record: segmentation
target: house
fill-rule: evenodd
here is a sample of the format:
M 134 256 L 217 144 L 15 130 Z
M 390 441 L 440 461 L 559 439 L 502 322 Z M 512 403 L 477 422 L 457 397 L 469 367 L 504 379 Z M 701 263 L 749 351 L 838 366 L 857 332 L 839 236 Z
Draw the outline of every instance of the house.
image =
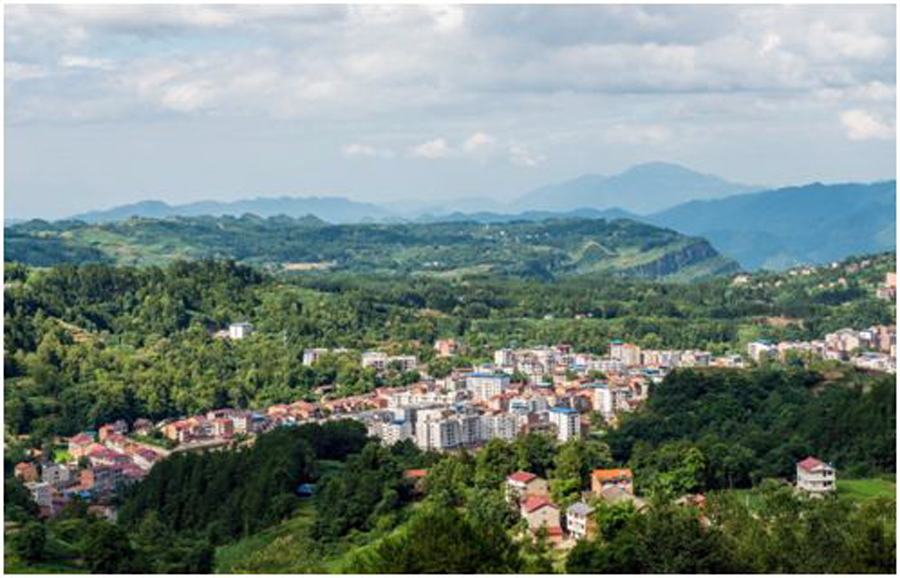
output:
M 80 481 L 82 488 L 93 493 L 99 493 L 111 491 L 120 483 L 123 481 L 123 473 L 122 468 L 102 465 L 81 470 Z
M 797 480 L 797 489 L 816 494 L 821 494 L 834 491 L 836 488 L 836 470 L 833 466 L 818 459 L 810 456 L 796 464 Z
M 507 478 L 506 491 L 506 495 L 507 501 L 516 501 L 520 503 L 524 501 L 529 497 L 542 496 L 547 496 L 549 492 L 546 480 L 528 472 L 521 471 L 513 474 Z
M 134 423 L 133 429 L 135 434 L 144 435 L 150 435 L 153 431 L 154 427 L 152 421 L 142 418 L 138 418 Z
M 30 492 L 34 501 L 39 507 L 44 508 L 52 509 L 53 495 L 53 489 L 51 485 L 45 482 L 35 482 L 27 482 L 25 486 Z
M 591 488 L 593 493 L 599 496 L 603 490 L 612 487 L 617 487 L 630 494 L 634 494 L 633 485 L 633 474 L 631 469 L 597 469 L 592 472 L 591 477 Z
M 598 496 L 605 502 L 612 504 L 629 502 L 633 504 L 637 510 L 642 510 L 646 505 L 645 501 L 637 497 L 632 493 L 616 486 L 607 486 L 599 492 Z
M 150 470 L 160 459 L 159 454 L 147 448 L 141 448 L 136 451 L 132 457 L 134 464 L 146 470 Z
M 68 451 L 73 458 L 77 459 L 86 455 L 90 447 L 94 442 L 94 437 L 87 433 L 81 433 L 69 439 L 68 444 Z
M 239 340 L 249 336 L 255 330 L 252 324 L 245 322 L 237 322 L 229 325 L 228 334 L 230 339 L 235 340 Z
M 521 516 L 527 523 L 530 530 L 535 531 L 544 526 L 549 530 L 553 528 L 559 528 L 560 524 L 560 511 L 558 506 L 550 501 L 549 497 L 545 496 L 531 496 L 521 503 L 520 510 Z
M 437 352 L 439 357 L 449 357 L 457 353 L 460 345 L 456 340 L 452 339 L 435 340 L 434 348 Z
M 39 477 L 38 469 L 35 463 L 31 462 L 21 462 L 15 465 L 14 472 L 15 477 L 25 483 L 38 481 Z
M 67 465 L 50 462 L 44 464 L 42 467 L 42 481 L 55 486 L 64 485 L 70 480 L 71 476 L 70 468 Z
M 580 501 L 573 504 L 567 508 L 566 515 L 566 526 L 569 533 L 573 539 L 578 540 L 585 539 L 593 535 L 596 530 L 596 524 L 590 517 L 595 509 L 583 502 Z

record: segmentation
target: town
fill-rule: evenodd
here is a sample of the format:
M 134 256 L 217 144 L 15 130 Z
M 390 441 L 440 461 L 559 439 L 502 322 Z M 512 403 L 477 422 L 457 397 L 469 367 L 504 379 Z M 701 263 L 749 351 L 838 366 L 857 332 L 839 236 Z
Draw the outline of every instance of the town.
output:
M 224 408 L 181 419 L 167 419 L 155 424 L 142 418 L 129 425 L 123 419 L 66 439 L 67 451 L 48 457 L 33 449 L 32 459 L 15 465 L 15 476 L 25 483 L 45 518 L 58 514 L 75 497 L 89 502 L 91 511 L 114 521 L 116 514 L 114 495 L 119 486 L 143 479 L 154 465 L 174 452 L 226 450 L 251 442 L 254 435 L 279 427 L 341 419 L 353 419 L 365 424 L 368 434 L 387 446 L 408 439 L 421 449 L 445 452 L 476 449 L 493 439 L 512 440 L 521 435 L 540 432 L 561 442 L 588 437 L 592 431 L 615 425 L 623 413 L 633 412 L 647 399 L 650 388 L 674 369 L 712 367 L 741 369 L 749 365 L 816 357 L 855 365 L 861 369 L 895 373 L 896 361 L 896 327 L 879 326 L 862 330 L 842 329 L 817 342 L 749 343 L 746 357 L 736 354 L 717 356 L 698 350 L 650 350 L 619 341 L 610 342 L 607 356 L 576 352 L 568 345 L 496 350 L 492 362 L 469 368 L 458 368 L 442 379 L 424 375 L 407 387 L 382 387 L 363 395 L 331 399 L 326 389 L 317 402 L 298 401 L 257 410 Z M 561 544 L 560 511 L 548 498 L 546 482 L 527 472 L 519 472 L 510 478 L 507 496 L 513 497 L 532 530 L 547 525 L 551 541 Z M 611 502 L 630 501 L 640 508 L 643 500 L 635 496 L 631 470 L 597 470 L 588 495 Z M 816 492 L 834 489 L 834 468 L 811 458 L 798 465 L 797 487 Z M 391 367 L 411 371 L 421 369 L 415 355 L 390 356 L 378 350 L 361 352 L 361 365 L 382 372 Z M 566 510 L 568 535 L 585 535 L 591 506 L 582 500 Z M 305 350 L 302 363 L 313 366 L 325 354 L 353 354 L 347 350 L 317 348 Z M 454 339 L 435 341 L 436 356 L 449 358 L 465 346 Z M 240 340 L 254 332 L 249 323 L 233 324 L 221 337 Z M 808 468 L 818 472 L 824 467 L 828 473 L 827 485 L 809 480 Z M 426 475 L 421 471 L 410 473 L 413 478 Z

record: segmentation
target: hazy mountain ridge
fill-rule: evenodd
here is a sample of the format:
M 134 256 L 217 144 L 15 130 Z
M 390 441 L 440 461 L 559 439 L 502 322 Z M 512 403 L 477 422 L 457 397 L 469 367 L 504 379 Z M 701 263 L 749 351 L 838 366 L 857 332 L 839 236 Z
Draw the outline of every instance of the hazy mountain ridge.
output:
M 262 217 L 269 217 L 281 215 L 292 217 L 313 215 L 330 222 L 356 222 L 389 218 L 393 216 L 391 212 L 375 204 L 354 201 L 341 197 L 282 197 L 263 197 L 229 202 L 209 201 L 202 201 L 179 205 L 170 205 L 161 201 L 147 201 L 112 208 L 108 210 L 92 211 L 71 217 L 71 219 L 91 223 L 113 222 L 133 217 L 162 218 L 181 216 L 191 217 L 208 215 L 213 216 L 253 214 Z
M 868 184 L 851 183 L 827 185 L 819 183 L 735 196 L 714 201 L 693 201 L 644 218 L 646 222 L 674 229 L 685 234 L 703 236 L 724 254 L 738 261 L 747 269 L 767 268 L 781 269 L 802 263 L 819 263 L 842 259 L 850 255 L 894 250 L 896 246 L 896 180 Z
M 517 202 L 518 206 L 535 209 L 573 209 L 581 207 L 606 208 L 617 208 L 641 214 L 656 212 L 692 200 L 717 198 L 761 188 L 742 184 L 732 183 L 714 175 L 700 173 L 674 163 L 652 162 L 634 166 L 621 173 L 610 176 L 587 174 L 571 180 L 538 188 L 523 195 Z

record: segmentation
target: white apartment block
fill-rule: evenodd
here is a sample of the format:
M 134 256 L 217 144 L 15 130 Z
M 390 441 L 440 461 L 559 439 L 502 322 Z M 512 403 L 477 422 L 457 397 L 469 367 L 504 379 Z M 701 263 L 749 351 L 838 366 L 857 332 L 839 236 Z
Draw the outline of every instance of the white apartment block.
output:
M 472 373 L 467 378 L 467 387 L 472 393 L 474 401 L 485 401 L 491 399 L 493 396 L 502 394 L 505 389 L 509 387 L 510 381 L 509 376 L 497 374 Z
M 580 421 L 578 411 L 570 408 L 551 408 L 548 412 L 548 416 L 549 422 L 555 424 L 557 429 L 557 437 L 560 442 L 564 442 L 572 439 L 576 439 L 580 438 Z

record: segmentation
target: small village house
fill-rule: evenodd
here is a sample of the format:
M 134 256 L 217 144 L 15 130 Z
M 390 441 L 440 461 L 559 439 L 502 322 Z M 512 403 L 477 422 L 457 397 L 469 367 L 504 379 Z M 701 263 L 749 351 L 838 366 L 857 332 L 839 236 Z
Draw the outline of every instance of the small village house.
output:
M 630 494 L 634 494 L 633 483 L 633 474 L 631 469 L 597 469 L 592 472 L 591 477 L 591 489 L 594 494 L 599 496 L 604 490 L 613 487 L 620 489 Z
M 836 489 L 836 470 L 833 466 L 818 459 L 811 456 L 797 463 L 796 467 L 797 479 L 797 489 L 816 494 L 821 494 L 831 492 Z

